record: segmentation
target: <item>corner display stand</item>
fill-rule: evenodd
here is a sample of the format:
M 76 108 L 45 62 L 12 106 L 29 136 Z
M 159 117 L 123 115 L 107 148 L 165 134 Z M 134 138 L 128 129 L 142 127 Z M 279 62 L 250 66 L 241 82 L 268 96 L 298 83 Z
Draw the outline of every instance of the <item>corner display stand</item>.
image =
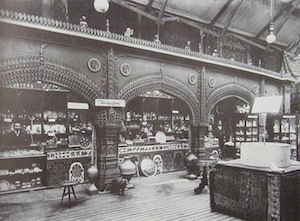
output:
M 263 140 L 265 146 L 266 138 L 266 121 L 267 113 L 279 113 L 280 108 L 282 103 L 282 96 L 268 96 L 264 97 L 256 97 L 253 105 L 251 113 L 254 113 L 261 114 L 261 115 L 263 119 Z

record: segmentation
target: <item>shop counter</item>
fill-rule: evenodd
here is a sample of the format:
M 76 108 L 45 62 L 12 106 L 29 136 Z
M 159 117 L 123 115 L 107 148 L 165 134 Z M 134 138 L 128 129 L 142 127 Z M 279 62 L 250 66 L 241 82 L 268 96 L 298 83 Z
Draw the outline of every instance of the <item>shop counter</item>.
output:
M 210 175 L 210 202 L 212 211 L 219 212 L 247 220 L 297 220 L 300 216 L 299 206 L 300 192 L 299 184 L 300 180 L 300 168 L 299 163 L 295 161 L 291 166 L 281 169 L 272 172 L 271 168 L 247 166 L 241 163 L 240 159 L 224 162 L 222 162 L 217 164 L 214 171 Z
M 66 180 L 71 180 L 81 182 L 81 183 L 87 181 L 87 169 L 91 166 L 92 153 L 92 149 L 68 149 L 64 150 L 55 150 L 47 151 L 47 186 L 58 186 Z
M 158 164 L 157 166 L 160 167 L 160 172 L 165 172 L 183 170 L 185 169 L 184 162 L 184 158 L 189 149 L 189 145 L 188 141 L 180 141 L 178 142 L 168 142 L 160 144 L 156 143 L 152 144 L 146 144 L 142 143 L 129 146 L 119 146 L 119 159 L 120 164 L 124 156 L 128 156 L 135 157 L 140 165 L 143 159 L 147 158 L 152 160 Z

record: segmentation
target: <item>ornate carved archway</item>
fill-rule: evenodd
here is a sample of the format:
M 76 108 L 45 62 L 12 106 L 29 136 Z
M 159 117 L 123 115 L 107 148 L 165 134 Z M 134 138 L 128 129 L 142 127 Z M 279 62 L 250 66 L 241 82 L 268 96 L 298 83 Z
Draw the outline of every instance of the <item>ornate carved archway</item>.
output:
M 150 73 L 132 80 L 121 88 L 120 91 L 119 98 L 124 99 L 127 103 L 140 95 L 149 91 L 158 90 L 167 93 L 180 99 L 185 102 L 190 109 L 191 113 L 191 120 L 194 125 L 198 125 L 200 121 L 200 115 L 199 102 L 196 96 L 189 87 L 182 82 L 172 76 L 164 74 L 160 72 L 155 73 Z
M 234 83 L 233 83 L 218 88 L 211 93 L 208 97 L 207 102 L 207 106 L 206 110 L 207 118 L 205 119 L 209 120 L 209 115 L 216 104 L 222 100 L 227 99 L 225 98 L 235 97 L 240 99 L 251 105 L 251 107 L 254 102 L 255 96 L 253 95 L 251 91 L 241 85 Z
M 95 98 L 99 98 L 101 93 L 96 83 L 85 74 L 68 66 L 65 64 L 54 61 L 44 58 L 42 65 L 40 57 L 21 57 L 17 58 L 6 60 L 0 62 L 0 86 L 8 86 L 17 83 L 32 82 L 37 81 L 41 81 L 57 85 L 79 94 L 86 99 L 89 103 L 93 105 Z

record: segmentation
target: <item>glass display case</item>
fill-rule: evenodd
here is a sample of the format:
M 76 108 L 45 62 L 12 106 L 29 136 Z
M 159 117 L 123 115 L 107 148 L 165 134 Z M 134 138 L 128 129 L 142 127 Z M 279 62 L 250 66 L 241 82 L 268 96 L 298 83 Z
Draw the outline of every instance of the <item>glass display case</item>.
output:
M 298 143 L 298 133 L 299 119 L 298 115 L 294 114 L 285 114 L 283 115 L 270 115 L 267 119 L 267 123 L 268 141 L 273 142 L 287 143 L 291 145 L 291 151 L 292 159 L 296 160 L 297 158 L 297 148 L 299 144 Z
M 258 115 L 248 114 L 237 114 L 236 117 L 236 121 L 235 140 L 236 143 L 241 142 L 258 142 L 259 140 L 259 117 Z

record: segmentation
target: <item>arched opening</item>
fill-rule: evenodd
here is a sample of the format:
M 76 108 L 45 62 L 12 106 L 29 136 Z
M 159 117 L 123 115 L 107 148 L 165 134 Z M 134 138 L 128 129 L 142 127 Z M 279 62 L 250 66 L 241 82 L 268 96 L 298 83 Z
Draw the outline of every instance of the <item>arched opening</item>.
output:
M 230 97 L 222 100 L 215 105 L 211 113 L 210 118 L 209 125 L 207 133 L 207 141 L 214 143 L 207 146 L 212 146 L 217 145 L 218 147 L 219 154 L 223 159 L 228 158 L 236 158 L 238 154 L 237 147 L 240 142 L 249 141 L 258 141 L 259 128 L 258 127 L 258 116 L 253 115 L 250 119 L 250 105 L 245 101 L 241 99 L 234 97 Z
M 92 117 L 87 100 L 78 94 L 60 86 L 39 81 L 33 82 L 17 83 L 0 87 L 0 120 L 1 118 L 0 149 L 1 155 L 8 157 L 15 162 L 12 164 L 6 164 L 6 169 L 15 175 L 7 177 L 7 182 L 12 184 L 9 190 L 32 188 L 36 187 L 57 185 L 68 178 L 68 172 L 74 160 L 79 161 L 83 166 L 85 174 L 93 160 L 92 155 L 92 146 L 93 130 Z M 19 170 L 24 171 L 21 177 L 15 172 Z M 21 179 L 22 183 L 18 183 Z
M 94 105 L 94 101 L 100 94 L 95 82 L 86 75 L 74 69 L 63 64 L 45 59 L 43 69 L 40 69 L 40 62 L 38 58 L 30 57 L 28 58 L 17 58 L 13 60 L 2 62 L 0 73 L 0 150 L 3 162 L 6 166 L 5 169 L 12 175 L 5 177 L 6 181 L 10 184 L 8 188 L 2 191 L 12 191 L 20 189 L 26 189 L 44 186 L 51 186 L 59 184 L 68 178 L 69 168 L 74 161 L 79 162 L 83 165 L 85 174 L 93 160 L 92 150 L 93 134 L 94 130 L 90 108 Z M 5 163 L 6 159 L 15 163 Z M 23 171 L 21 176 L 15 171 Z
M 121 149 L 119 156 L 121 158 L 127 154 L 129 154 L 135 158 L 137 163 L 141 166 L 141 170 L 144 175 L 149 176 L 149 173 L 143 167 L 144 162 L 153 162 L 158 169 L 151 175 L 155 175 L 157 173 L 180 170 L 184 169 L 184 157 L 190 148 L 191 130 L 191 111 L 185 102 L 180 99 L 162 91 L 155 90 L 143 93 L 128 102 L 126 108 L 126 116 L 125 120 L 126 130 L 122 134 L 126 140 L 126 150 L 131 149 L 133 150 L 126 153 Z

